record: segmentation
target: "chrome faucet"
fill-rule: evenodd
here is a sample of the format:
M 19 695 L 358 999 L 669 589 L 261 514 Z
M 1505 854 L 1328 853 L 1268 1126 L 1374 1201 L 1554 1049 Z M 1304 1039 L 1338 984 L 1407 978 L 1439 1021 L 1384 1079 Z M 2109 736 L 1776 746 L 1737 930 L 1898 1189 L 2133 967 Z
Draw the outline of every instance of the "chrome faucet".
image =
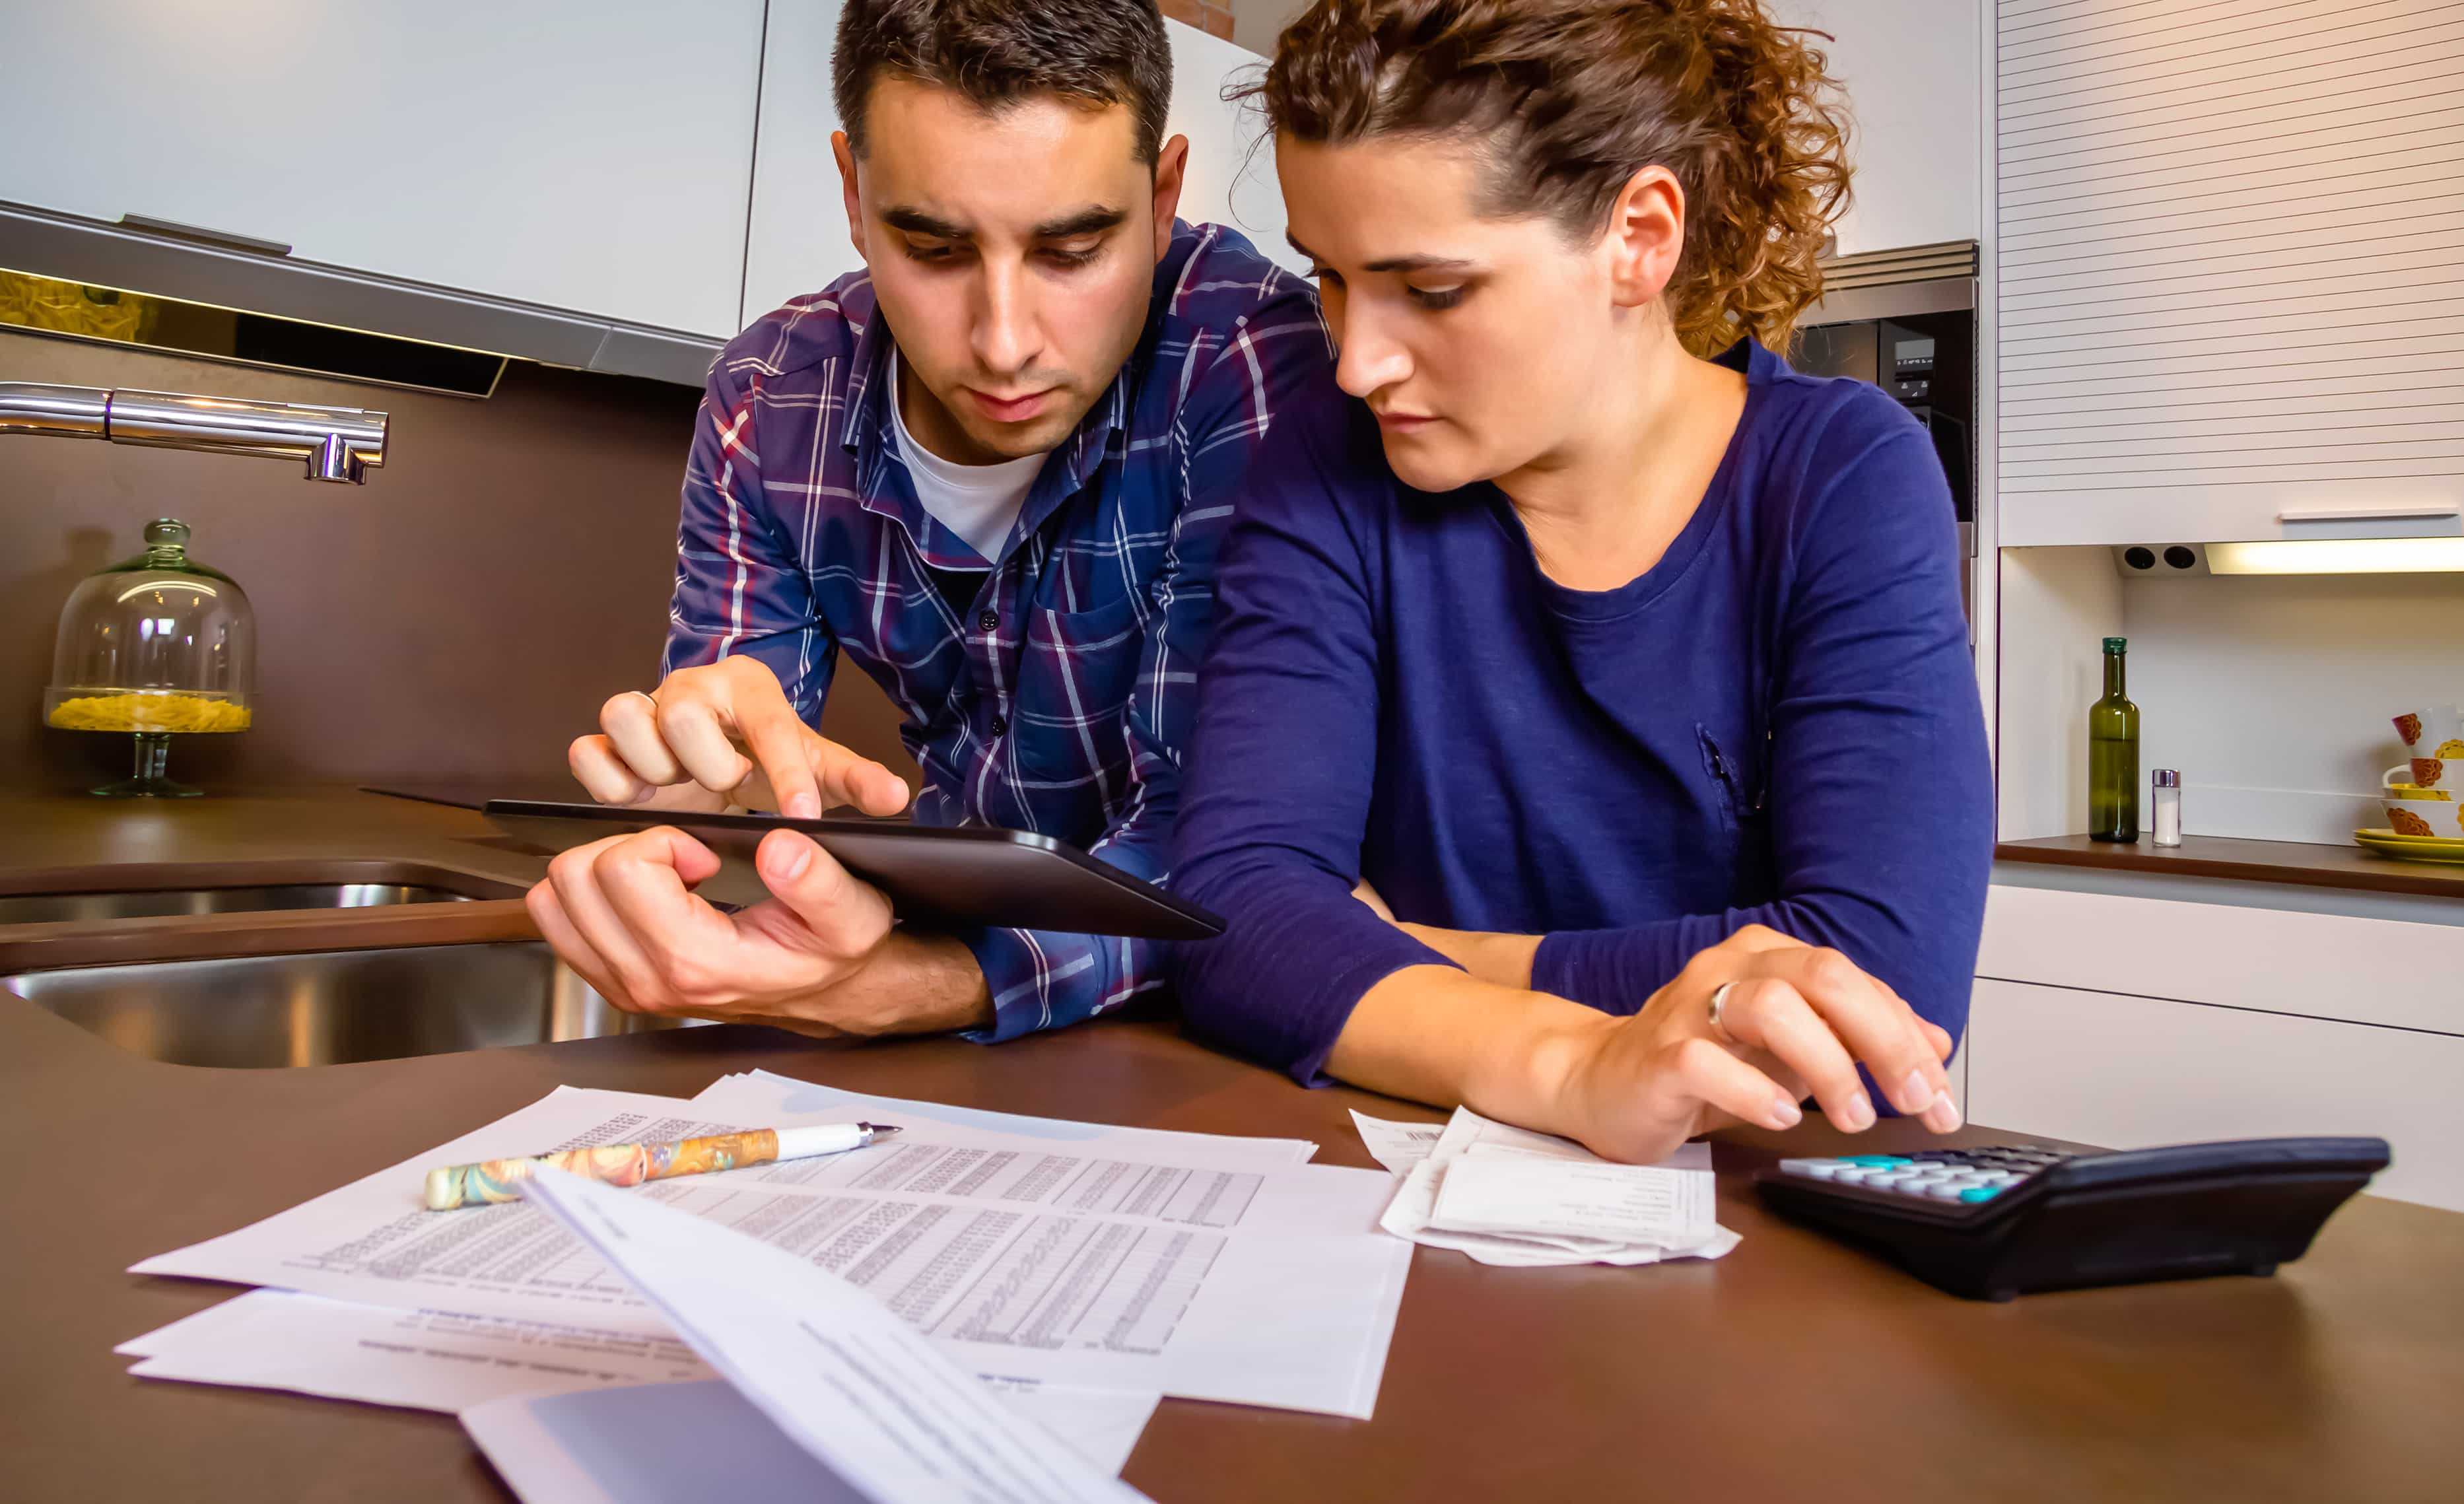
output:
M 192 395 L 0 382 L 0 432 L 103 439 L 118 443 L 302 460 L 308 479 L 364 484 L 364 471 L 384 465 L 389 416 L 383 411 L 324 406 L 281 404 Z

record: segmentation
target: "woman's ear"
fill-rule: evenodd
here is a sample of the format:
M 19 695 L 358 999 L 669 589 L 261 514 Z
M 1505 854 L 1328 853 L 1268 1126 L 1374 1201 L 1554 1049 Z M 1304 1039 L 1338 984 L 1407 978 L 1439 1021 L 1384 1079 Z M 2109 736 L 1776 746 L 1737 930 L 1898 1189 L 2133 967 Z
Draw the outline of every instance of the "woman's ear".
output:
M 1685 209 L 1683 190 L 1672 173 L 1661 166 L 1641 167 L 1628 180 L 1612 206 L 1602 244 L 1613 297 L 1619 307 L 1641 307 L 1658 299 L 1673 276 L 1683 245 Z

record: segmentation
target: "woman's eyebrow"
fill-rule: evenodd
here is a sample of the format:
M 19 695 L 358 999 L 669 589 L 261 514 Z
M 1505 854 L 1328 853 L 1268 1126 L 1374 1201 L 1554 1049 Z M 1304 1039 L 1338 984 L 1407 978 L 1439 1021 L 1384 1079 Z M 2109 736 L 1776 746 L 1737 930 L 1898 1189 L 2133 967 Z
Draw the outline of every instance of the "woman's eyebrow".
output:
M 1475 263 L 1466 259 L 1417 254 L 1385 258 L 1370 263 L 1363 269 L 1368 272 L 1408 274 L 1431 271 L 1467 271 L 1475 269 Z M 1286 239 L 1298 254 L 1315 263 L 1325 264 L 1324 260 L 1287 231 Z
M 1467 271 L 1474 268 L 1475 263 L 1466 259 L 1419 254 L 1385 258 L 1367 264 L 1364 270 L 1375 273 L 1395 273 L 1407 274 L 1431 271 Z

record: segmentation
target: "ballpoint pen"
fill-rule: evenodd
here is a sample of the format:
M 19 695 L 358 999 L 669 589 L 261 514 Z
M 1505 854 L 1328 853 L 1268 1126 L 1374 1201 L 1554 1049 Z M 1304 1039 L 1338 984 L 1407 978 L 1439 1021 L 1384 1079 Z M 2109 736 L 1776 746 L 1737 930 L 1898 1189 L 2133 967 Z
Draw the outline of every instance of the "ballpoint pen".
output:
M 860 1122 L 744 1131 L 653 1144 L 629 1144 L 581 1148 L 534 1157 L 503 1159 L 431 1169 L 426 1179 L 425 1203 L 430 1211 L 519 1200 L 520 1186 L 541 1163 L 611 1185 L 629 1186 L 652 1180 L 753 1166 L 775 1161 L 840 1153 L 862 1148 L 901 1130 L 894 1126 Z

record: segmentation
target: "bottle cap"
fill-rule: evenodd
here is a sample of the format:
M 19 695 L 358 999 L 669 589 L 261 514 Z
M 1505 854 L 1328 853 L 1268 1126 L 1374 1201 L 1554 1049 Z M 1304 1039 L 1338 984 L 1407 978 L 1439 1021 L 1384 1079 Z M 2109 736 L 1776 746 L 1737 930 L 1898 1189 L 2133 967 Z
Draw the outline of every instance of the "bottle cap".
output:
M 2109 636 L 2102 640 L 2103 650 L 2108 652 L 2118 652 L 2126 651 L 2126 638 L 2120 636 Z
M 2151 785 L 2160 788 L 2176 788 L 2180 786 L 2179 770 L 2167 768 L 2158 768 L 2151 771 Z

